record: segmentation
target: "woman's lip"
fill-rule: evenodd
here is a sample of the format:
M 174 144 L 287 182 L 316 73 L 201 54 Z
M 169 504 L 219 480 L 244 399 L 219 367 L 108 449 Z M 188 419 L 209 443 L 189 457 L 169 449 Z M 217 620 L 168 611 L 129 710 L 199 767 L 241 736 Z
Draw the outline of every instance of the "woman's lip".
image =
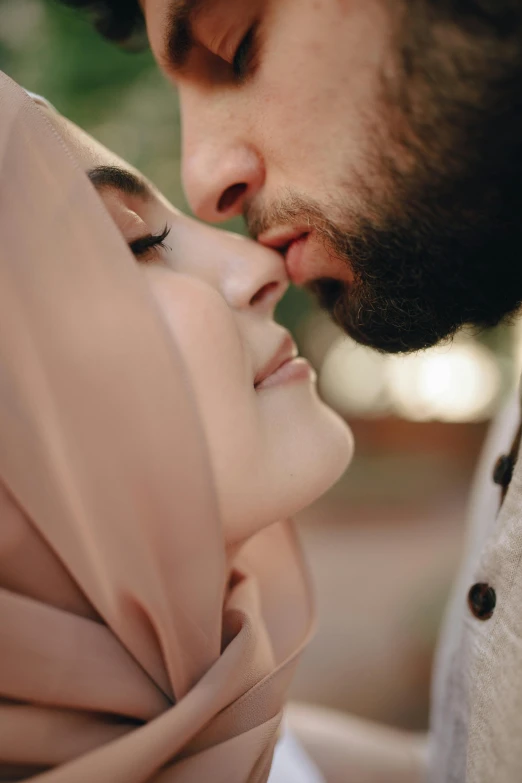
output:
M 254 380 L 254 386 L 256 389 L 262 384 L 285 363 L 296 358 L 298 354 L 297 348 L 294 342 L 288 333 L 287 333 L 276 351 L 269 360 L 257 373 Z
M 302 357 L 297 357 L 286 361 L 278 367 L 278 369 L 256 386 L 256 391 L 262 390 L 294 381 L 309 380 L 315 379 L 315 373 L 309 362 Z

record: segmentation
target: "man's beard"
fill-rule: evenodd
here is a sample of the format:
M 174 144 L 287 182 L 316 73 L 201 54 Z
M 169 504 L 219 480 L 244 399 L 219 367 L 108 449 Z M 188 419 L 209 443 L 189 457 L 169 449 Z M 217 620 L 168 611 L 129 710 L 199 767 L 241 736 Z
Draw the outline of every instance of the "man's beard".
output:
M 447 44 L 442 60 L 433 15 L 425 13 L 432 0 L 416 4 L 424 13 L 410 14 L 408 28 L 401 31 L 401 55 L 409 66 L 396 70 L 395 83 L 383 85 L 382 124 L 386 124 L 386 100 L 397 109 L 398 102 L 408 128 L 407 140 L 387 128 L 385 137 L 375 133 L 375 169 L 394 199 L 366 190 L 364 214 L 352 214 L 347 204 L 318 205 L 294 194 L 264 210 L 250 203 L 244 216 L 254 236 L 274 225 L 309 225 L 336 257 L 346 261 L 354 277 L 351 284 L 332 279 L 316 279 L 309 286 L 337 323 L 359 342 L 389 353 L 407 352 L 426 348 L 452 335 L 465 323 L 480 328 L 492 327 L 522 306 L 522 35 L 515 36 L 515 17 L 522 28 L 522 11 L 512 16 L 509 33 L 480 22 L 469 9 L 479 3 L 466 2 L 466 13 L 453 11 L 459 3 L 450 3 L 443 22 L 459 23 L 459 46 Z M 398 167 L 393 151 L 406 151 L 413 162 L 406 173 Z M 365 189 L 360 177 L 353 187 Z M 466 41 L 465 57 L 459 47 Z M 332 222 L 330 215 L 343 216 Z

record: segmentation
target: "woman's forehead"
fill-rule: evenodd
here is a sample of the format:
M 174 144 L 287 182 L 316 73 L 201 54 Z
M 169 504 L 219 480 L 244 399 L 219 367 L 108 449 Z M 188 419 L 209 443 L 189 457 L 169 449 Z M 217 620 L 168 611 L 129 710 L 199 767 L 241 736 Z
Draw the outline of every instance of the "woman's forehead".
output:
M 179 213 L 168 202 L 160 192 L 133 166 L 92 137 L 91 135 L 56 111 L 53 107 L 39 104 L 52 126 L 57 131 L 80 166 L 87 173 L 97 169 L 115 168 L 129 173 L 146 186 L 148 197 L 153 194 L 156 202 L 168 207 L 172 212 Z
M 127 169 L 132 169 L 129 165 L 114 153 L 109 150 L 82 129 L 50 107 L 40 106 L 53 126 L 60 135 L 81 167 L 86 171 L 101 166 L 116 166 Z

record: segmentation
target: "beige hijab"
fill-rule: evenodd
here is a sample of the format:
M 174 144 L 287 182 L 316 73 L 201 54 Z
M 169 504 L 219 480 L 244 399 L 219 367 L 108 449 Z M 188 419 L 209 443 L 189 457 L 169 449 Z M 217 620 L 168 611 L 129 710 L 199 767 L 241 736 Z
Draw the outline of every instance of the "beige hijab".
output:
M 296 656 L 310 632 L 310 602 L 298 549 L 290 524 L 277 524 L 250 540 L 229 569 L 202 432 L 183 362 L 128 251 L 87 180 L 37 105 L 5 75 L 0 76 L 0 781 L 33 780 L 56 783 L 263 783 L 268 775 L 286 693 Z

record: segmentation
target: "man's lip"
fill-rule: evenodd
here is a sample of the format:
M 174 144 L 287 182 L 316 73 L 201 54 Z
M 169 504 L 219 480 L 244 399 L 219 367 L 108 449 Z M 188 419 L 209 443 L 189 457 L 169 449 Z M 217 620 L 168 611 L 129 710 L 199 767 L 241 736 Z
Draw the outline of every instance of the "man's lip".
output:
M 304 238 L 304 236 L 310 233 L 310 226 L 294 227 L 284 229 L 276 228 L 269 230 L 257 236 L 257 241 L 266 246 L 284 252 L 290 245 L 294 241 Z
M 338 280 L 350 287 L 354 282 L 354 273 L 350 264 L 343 258 L 327 247 L 312 227 L 300 228 L 274 229 L 261 234 L 257 238 L 259 242 L 267 246 L 278 250 L 284 255 L 286 271 L 292 283 L 298 286 L 302 286 L 316 279 L 327 278 Z
M 303 284 L 306 280 L 301 269 L 302 265 L 301 261 L 304 249 L 311 232 L 309 226 L 306 230 L 293 228 L 286 231 L 278 231 L 268 232 L 259 236 L 258 241 L 263 244 L 272 248 L 276 249 L 284 255 L 287 273 L 293 283 L 299 285 Z
M 254 388 L 256 388 L 279 369 L 285 363 L 294 359 L 298 356 L 298 349 L 289 334 L 286 334 L 279 347 L 268 362 L 257 372 L 254 381 Z
M 310 261 L 310 252 L 306 251 L 310 248 L 310 243 L 308 242 L 309 234 L 305 234 L 291 242 L 286 251 L 285 256 L 285 265 L 288 276 L 294 285 L 300 286 L 310 281 L 312 270 L 309 263 L 307 265 L 306 261 Z

